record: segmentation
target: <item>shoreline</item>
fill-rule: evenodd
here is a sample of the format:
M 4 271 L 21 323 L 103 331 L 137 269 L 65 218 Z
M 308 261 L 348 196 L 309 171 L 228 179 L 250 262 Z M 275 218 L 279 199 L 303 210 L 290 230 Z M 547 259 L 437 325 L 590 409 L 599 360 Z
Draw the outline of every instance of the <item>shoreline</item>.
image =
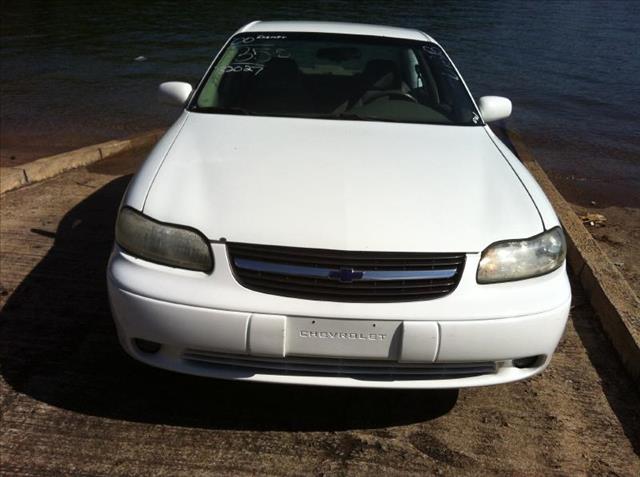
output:
M 640 198 L 635 197 L 623 188 L 618 187 L 615 181 L 609 181 L 605 178 L 595 184 L 591 181 L 562 176 L 556 173 L 546 171 L 550 179 L 578 216 L 583 218 L 584 226 L 596 240 L 600 247 L 623 275 L 637 296 L 640 296 Z M 593 222 L 585 219 L 596 216 L 604 216 L 604 222 L 597 221 Z M 634 194 L 640 197 L 640 190 Z
M 608 182 L 605 178 L 600 182 L 581 187 L 577 185 L 576 180 L 547 172 L 551 180 L 579 217 L 584 219 L 585 227 L 596 240 L 600 247 L 623 275 L 636 295 L 640 297 L 640 199 L 630 196 L 618 187 L 615 182 Z M 586 219 L 603 215 L 604 222 L 596 221 L 592 223 Z M 640 190 L 634 194 L 640 195 Z

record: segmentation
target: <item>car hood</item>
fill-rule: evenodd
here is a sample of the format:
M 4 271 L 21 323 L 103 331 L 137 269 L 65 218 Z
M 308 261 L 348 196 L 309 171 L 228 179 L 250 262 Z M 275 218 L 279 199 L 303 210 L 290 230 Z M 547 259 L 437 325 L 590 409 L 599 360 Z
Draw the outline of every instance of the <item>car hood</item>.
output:
M 528 237 L 542 232 L 542 221 L 526 189 L 482 127 L 448 126 L 355 121 L 240 116 L 190 113 L 181 131 L 168 153 L 150 188 L 144 207 L 144 213 L 158 220 L 195 227 L 212 240 L 344 250 L 448 252 L 478 252 L 497 240 Z

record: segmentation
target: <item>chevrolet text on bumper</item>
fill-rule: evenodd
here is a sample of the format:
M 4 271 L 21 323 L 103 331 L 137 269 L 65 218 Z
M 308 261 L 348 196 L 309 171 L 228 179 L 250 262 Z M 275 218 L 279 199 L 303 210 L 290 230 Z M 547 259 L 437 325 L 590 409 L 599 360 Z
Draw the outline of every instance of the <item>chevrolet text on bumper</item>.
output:
M 485 124 L 510 115 L 511 102 L 493 95 L 474 101 L 452 61 L 434 40 L 420 31 L 368 25 L 310 22 L 254 22 L 237 31 L 223 48 L 194 92 L 187 83 L 164 83 L 159 90 L 164 101 L 184 106 L 183 112 L 143 164 L 125 194 L 116 225 L 116 240 L 107 273 L 110 301 L 121 344 L 134 359 L 169 370 L 217 378 L 314 385 L 402 388 L 450 388 L 504 383 L 531 377 L 546 368 L 566 326 L 571 296 L 565 265 L 565 242 L 560 224 L 547 198 L 523 166 Z

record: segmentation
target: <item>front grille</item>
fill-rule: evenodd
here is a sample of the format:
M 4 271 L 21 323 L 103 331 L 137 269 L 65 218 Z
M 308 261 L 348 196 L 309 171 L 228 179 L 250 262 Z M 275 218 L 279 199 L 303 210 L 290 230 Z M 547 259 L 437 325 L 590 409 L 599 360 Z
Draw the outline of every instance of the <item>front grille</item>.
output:
M 305 299 L 347 302 L 399 302 L 425 300 L 438 298 L 453 292 L 460 280 L 465 262 L 465 253 L 358 252 L 272 246 L 234 243 L 228 243 L 227 248 L 234 275 L 240 284 L 247 288 L 264 293 Z
M 369 380 L 382 379 L 408 380 L 425 379 L 452 379 L 493 374 L 497 372 L 496 362 L 438 363 L 427 363 L 411 364 L 388 361 L 375 362 L 370 360 L 340 359 L 334 358 L 303 358 L 299 357 L 269 358 L 217 353 L 204 350 L 188 349 L 182 355 L 183 359 L 196 363 L 200 363 L 242 370 L 250 373 L 295 375 L 304 376 L 344 376 Z

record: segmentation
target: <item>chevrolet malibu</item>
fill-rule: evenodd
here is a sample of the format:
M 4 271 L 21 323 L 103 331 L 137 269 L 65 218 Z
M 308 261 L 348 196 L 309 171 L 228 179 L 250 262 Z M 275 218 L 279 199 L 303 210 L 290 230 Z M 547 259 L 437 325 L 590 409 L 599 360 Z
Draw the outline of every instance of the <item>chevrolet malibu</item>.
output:
M 240 29 L 227 41 L 194 91 L 188 83 L 171 82 L 160 85 L 161 100 L 181 107 L 181 115 L 156 146 L 133 179 L 123 199 L 116 225 L 115 243 L 107 270 L 110 302 L 121 344 L 130 355 L 147 364 L 174 371 L 225 379 L 313 385 L 394 388 L 453 388 L 507 383 L 539 374 L 548 364 L 565 328 L 571 295 L 565 267 L 565 240 L 558 220 L 546 196 L 525 168 L 486 124 L 511 115 L 510 100 L 492 95 L 474 100 L 456 67 L 437 41 L 420 31 L 360 24 L 304 22 L 253 22 Z

